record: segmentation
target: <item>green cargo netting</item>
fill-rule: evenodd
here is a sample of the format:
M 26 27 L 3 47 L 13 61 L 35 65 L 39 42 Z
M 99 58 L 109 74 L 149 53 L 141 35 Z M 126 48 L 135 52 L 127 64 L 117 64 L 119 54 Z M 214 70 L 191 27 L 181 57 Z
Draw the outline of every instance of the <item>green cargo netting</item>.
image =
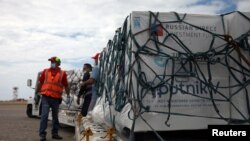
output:
M 145 12 L 144 15 L 148 16 L 148 21 L 144 21 L 149 27 L 134 31 L 136 28 L 142 26 L 141 19 L 131 14 L 125 21 L 123 27 L 117 30 L 113 39 L 108 42 L 107 47 L 101 54 L 100 63 L 100 78 L 98 82 L 98 94 L 104 99 L 104 103 L 108 103 L 111 110 L 105 114 L 110 115 L 109 119 L 113 126 L 117 126 L 117 114 L 121 114 L 126 105 L 131 105 L 126 115 L 131 120 L 132 124 L 129 128 L 131 131 L 131 139 L 133 136 L 133 132 L 136 128 L 136 120 L 140 118 L 150 130 L 155 132 L 159 139 L 164 140 L 157 133 L 158 130 L 154 127 L 154 123 L 149 121 L 145 115 L 150 114 L 158 114 L 165 117 L 164 122 L 167 130 L 177 123 L 171 121 L 171 117 L 198 118 L 210 120 L 218 120 L 225 124 L 250 124 L 250 107 L 249 103 L 250 77 L 250 48 L 249 44 L 250 30 L 250 19 L 244 13 L 238 12 L 217 16 L 220 20 L 221 32 L 212 32 L 219 30 L 214 27 L 204 27 L 193 24 L 187 14 L 171 13 L 171 18 L 176 20 L 162 21 L 160 17 L 165 15 L 161 13 Z M 248 28 L 241 34 L 233 35 L 234 31 L 230 32 L 231 25 L 229 20 L 232 14 L 239 17 L 244 20 Z M 185 42 L 182 37 L 189 38 L 207 38 L 208 40 L 199 46 L 205 49 L 198 49 L 190 45 L 195 43 L 187 40 Z M 195 111 L 185 111 L 185 108 L 192 109 Z M 244 25 L 238 24 L 238 28 Z M 186 32 L 179 32 L 181 30 Z M 194 33 L 188 31 L 195 31 Z

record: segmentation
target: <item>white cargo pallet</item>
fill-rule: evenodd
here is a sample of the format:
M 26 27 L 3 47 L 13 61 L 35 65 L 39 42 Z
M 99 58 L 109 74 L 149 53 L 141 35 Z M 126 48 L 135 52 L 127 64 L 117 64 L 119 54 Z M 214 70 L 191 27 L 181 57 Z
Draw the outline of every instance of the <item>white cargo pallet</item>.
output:
M 126 34 L 126 47 L 124 52 L 116 48 L 119 43 L 111 45 L 102 53 L 104 62 L 100 72 L 103 79 L 102 87 L 106 89 L 100 92 L 101 96 L 98 101 L 94 110 L 95 116 L 92 117 L 95 123 L 105 124 L 105 126 L 110 126 L 114 123 L 117 130 L 121 132 L 126 128 L 135 132 L 156 131 L 165 131 L 188 130 L 207 129 L 207 126 L 213 124 L 230 124 L 230 120 L 236 120 L 243 121 L 249 119 L 246 100 L 247 95 L 245 91 L 250 91 L 249 76 L 249 71 L 245 70 L 241 73 L 236 72 L 233 68 L 240 70 L 244 67 L 250 69 L 245 61 L 241 61 L 241 67 L 225 55 L 215 54 L 230 45 L 223 35 L 229 35 L 234 40 L 238 40 L 244 35 L 248 36 L 248 45 L 250 42 L 249 34 L 250 28 L 250 13 L 245 13 L 235 12 L 224 15 L 215 15 L 182 14 L 171 12 L 167 13 L 136 12 L 132 12 L 127 19 L 122 29 Z M 117 96 L 123 92 L 127 94 L 123 97 L 127 100 L 120 110 L 116 110 Z M 124 74 L 127 74 L 121 78 L 117 69 L 119 65 L 124 67 Z M 250 52 L 241 48 L 241 53 L 250 61 Z M 229 55 L 237 60 L 241 57 L 238 52 L 234 51 Z M 191 65 L 187 63 L 185 66 L 187 70 L 183 70 L 183 63 L 193 56 L 194 60 L 190 61 Z M 242 90 L 237 79 L 232 76 L 230 71 L 232 71 L 242 84 L 246 85 Z M 124 56 L 124 62 L 115 62 L 119 56 Z M 119 89 L 117 92 L 115 89 L 120 79 L 123 82 L 119 84 Z M 116 34 L 113 41 L 114 42 L 122 35 Z M 212 62 L 208 68 L 207 61 L 212 61 Z M 171 107 L 168 106 L 170 97 Z M 169 95 L 172 88 L 172 96 Z M 246 79 L 246 84 L 242 79 Z M 202 55 L 208 55 L 203 58 Z M 199 70 L 193 71 L 194 68 Z M 136 79 L 140 76 L 140 80 Z M 155 30 L 158 32 L 151 32 Z M 171 77 L 173 73 L 175 76 Z M 153 90 L 150 89 L 151 85 Z

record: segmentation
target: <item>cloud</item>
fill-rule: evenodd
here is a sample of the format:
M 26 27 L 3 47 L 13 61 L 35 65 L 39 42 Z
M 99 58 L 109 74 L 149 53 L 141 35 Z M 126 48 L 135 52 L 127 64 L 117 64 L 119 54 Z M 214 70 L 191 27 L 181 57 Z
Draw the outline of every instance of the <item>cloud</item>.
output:
M 244 12 L 249 12 L 250 10 L 249 9 L 250 5 L 250 1 L 248 0 L 238 0 L 237 6 L 237 10 Z
M 215 0 L 204 3 L 204 0 L 153 0 L 107 0 L 103 1 L 97 0 L 10 0 L 0 0 L 0 70 L 0 99 L 12 99 L 12 87 L 17 85 L 20 89 L 20 97 L 26 98 L 32 94 L 30 89 L 26 88 L 26 80 L 29 78 L 36 79 L 37 72 L 49 66 L 48 58 L 52 56 L 59 56 L 62 60 L 62 69 L 80 69 L 84 62 L 91 62 L 90 56 L 101 51 L 103 47 L 107 44 L 108 40 L 113 38 L 116 29 L 122 25 L 126 17 L 133 11 L 151 11 L 168 12 L 173 11 L 185 13 L 208 14 L 215 14 L 228 5 L 226 1 Z M 248 10 L 245 5 L 249 5 L 248 1 L 241 0 L 237 2 L 237 9 Z

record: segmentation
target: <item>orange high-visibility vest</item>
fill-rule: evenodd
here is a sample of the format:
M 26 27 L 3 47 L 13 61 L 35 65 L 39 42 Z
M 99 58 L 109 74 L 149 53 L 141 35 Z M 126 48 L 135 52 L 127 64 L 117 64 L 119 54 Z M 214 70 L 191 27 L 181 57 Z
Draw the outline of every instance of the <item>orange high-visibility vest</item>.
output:
M 52 76 L 52 72 L 47 69 L 45 71 L 45 79 L 43 84 L 41 88 L 41 94 L 44 95 L 55 98 L 61 98 L 62 96 L 63 90 L 63 86 L 61 82 L 62 82 L 62 77 L 64 73 L 64 71 L 60 70 L 60 71 L 58 74 L 57 72 L 55 76 Z

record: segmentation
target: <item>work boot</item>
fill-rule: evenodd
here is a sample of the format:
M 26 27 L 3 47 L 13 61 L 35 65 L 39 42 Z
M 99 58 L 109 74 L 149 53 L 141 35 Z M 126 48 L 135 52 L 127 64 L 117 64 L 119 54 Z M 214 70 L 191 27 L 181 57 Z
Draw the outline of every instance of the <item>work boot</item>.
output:
M 63 138 L 61 136 L 57 135 L 52 135 L 52 138 L 58 140 L 62 140 Z
M 46 137 L 42 137 L 41 136 L 40 141 L 46 141 Z

